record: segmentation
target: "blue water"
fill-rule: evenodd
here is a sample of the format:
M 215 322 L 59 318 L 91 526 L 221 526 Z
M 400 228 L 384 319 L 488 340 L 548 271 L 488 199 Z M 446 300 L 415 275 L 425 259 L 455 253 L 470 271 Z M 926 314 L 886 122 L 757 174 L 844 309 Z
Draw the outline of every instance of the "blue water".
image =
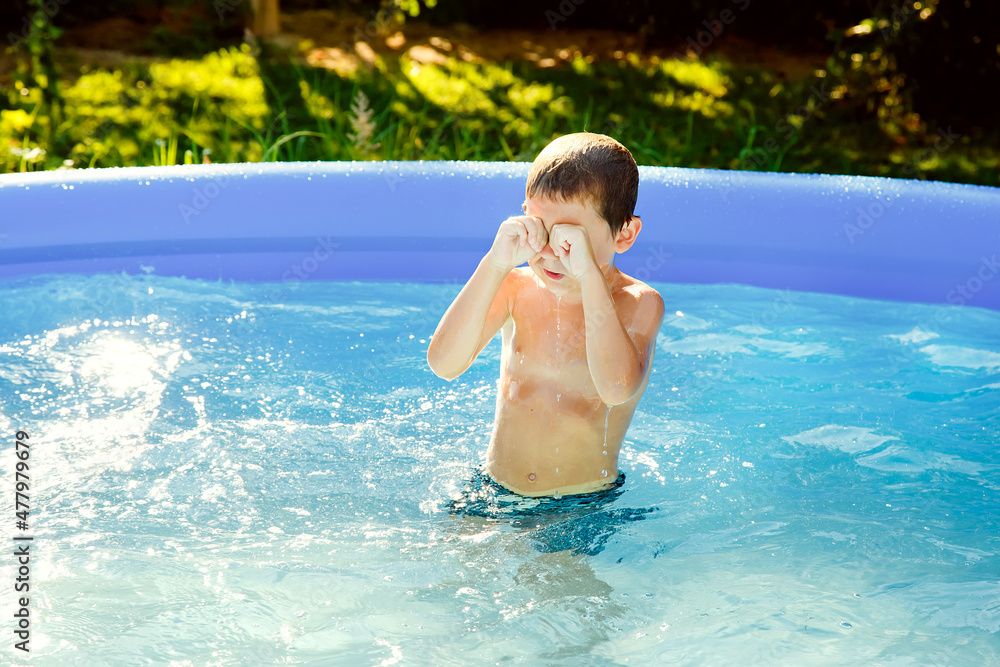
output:
M 0 493 L 12 497 L 13 433 L 25 429 L 32 442 L 32 652 L 28 661 L 11 649 L 13 598 L 5 592 L 0 623 L 2 661 L 33 665 L 250 664 L 380 665 L 551 664 L 762 664 L 979 665 L 1000 663 L 1000 315 L 971 307 L 911 305 L 733 286 L 658 285 L 668 306 L 649 383 L 619 461 L 626 483 L 609 502 L 560 514 L 527 511 L 517 516 L 474 516 L 449 509 L 484 454 L 490 430 L 500 345 L 495 340 L 466 374 L 450 384 L 431 375 L 424 361 L 427 340 L 458 287 L 362 283 L 222 284 L 172 278 L 103 276 L 39 277 L 0 285 L 0 432 L 5 433 Z M 0 580 L 13 581 L 13 560 L 0 561 Z M 0 538 L 12 545 L 12 520 Z

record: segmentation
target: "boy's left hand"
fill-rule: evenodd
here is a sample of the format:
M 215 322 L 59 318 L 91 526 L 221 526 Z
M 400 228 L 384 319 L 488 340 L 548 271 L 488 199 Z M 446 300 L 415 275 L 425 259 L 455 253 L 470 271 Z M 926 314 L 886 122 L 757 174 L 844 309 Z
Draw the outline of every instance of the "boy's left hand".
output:
M 592 271 L 601 271 L 595 260 L 587 231 L 583 226 L 563 223 L 558 223 L 553 225 L 549 232 L 549 245 L 554 253 L 570 273 L 579 280 Z

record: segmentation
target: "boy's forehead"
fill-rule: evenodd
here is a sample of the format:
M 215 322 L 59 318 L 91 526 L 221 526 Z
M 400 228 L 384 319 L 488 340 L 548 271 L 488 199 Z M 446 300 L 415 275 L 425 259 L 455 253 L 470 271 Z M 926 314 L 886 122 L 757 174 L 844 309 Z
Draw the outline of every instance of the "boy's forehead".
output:
M 575 215 L 576 217 L 590 215 L 601 217 L 590 197 L 581 196 L 562 199 L 543 196 L 526 197 L 525 206 L 539 213 L 545 212 L 555 215 Z

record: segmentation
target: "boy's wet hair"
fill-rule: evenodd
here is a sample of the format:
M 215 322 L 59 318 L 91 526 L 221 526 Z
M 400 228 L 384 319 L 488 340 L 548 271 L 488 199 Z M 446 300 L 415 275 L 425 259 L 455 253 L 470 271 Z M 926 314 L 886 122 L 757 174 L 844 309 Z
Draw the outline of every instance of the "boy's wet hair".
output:
M 534 160 L 527 180 L 526 197 L 542 197 L 563 201 L 578 199 L 588 200 L 609 225 L 613 236 L 621 230 L 634 214 L 638 190 L 638 170 L 632 155 L 622 144 L 605 135 L 583 132 L 563 136 L 548 144 Z

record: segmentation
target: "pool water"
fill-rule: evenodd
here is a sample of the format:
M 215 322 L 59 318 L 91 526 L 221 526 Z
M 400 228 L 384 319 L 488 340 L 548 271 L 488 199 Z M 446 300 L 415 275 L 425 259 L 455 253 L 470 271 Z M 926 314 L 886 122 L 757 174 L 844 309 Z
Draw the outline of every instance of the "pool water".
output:
M 448 384 L 425 367 L 426 341 L 459 285 L 340 283 L 233 284 L 148 276 L 39 276 L 0 285 L 0 425 L 9 444 L 19 428 L 32 437 L 32 665 L 175 665 L 756 664 L 984 665 L 1000 661 L 1000 313 L 967 306 L 925 306 L 734 286 L 657 285 L 668 304 L 651 379 L 623 449 L 621 491 L 597 504 L 474 514 L 450 509 L 483 457 L 491 426 L 500 341 L 493 341 L 470 371 Z M 0 453 L 5 496 L 12 496 L 13 446 Z M 4 620 L 2 655 L 29 664 L 10 647 L 11 620 Z M 0 563 L 4 582 L 14 578 L 11 558 Z M 12 619 L 12 596 L 5 593 L 2 619 Z

